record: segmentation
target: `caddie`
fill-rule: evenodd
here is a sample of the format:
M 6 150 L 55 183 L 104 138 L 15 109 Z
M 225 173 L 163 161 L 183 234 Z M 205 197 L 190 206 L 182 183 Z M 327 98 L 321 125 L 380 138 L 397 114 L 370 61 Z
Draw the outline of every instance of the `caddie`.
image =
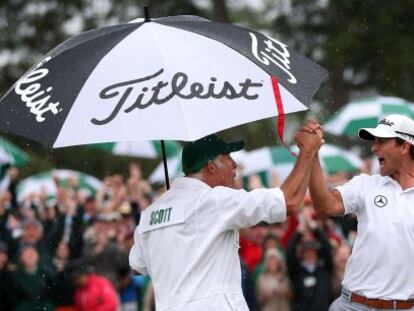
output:
M 323 141 L 319 135 L 301 130 L 294 136 L 301 152 L 291 173 L 280 188 L 266 189 L 258 189 L 248 192 L 244 190 L 234 189 L 237 165 L 229 154 L 244 148 L 244 142 L 240 141 L 228 143 L 213 134 L 185 145 L 182 154 L 182 166 L 185 176 L 175 179 L 170 190 L 165 193 L 155 202 L 142 212 L 141 219 L 134 235 L 134 243 L 129 256 L 130 267 L 136 272 L 150 276 L 154 287 L 157 310 L 172 310 L 177 311 L 190 310 L 205 311 L 248 310 L 241 288 L 241 270 L 238 252 L 239 246 L 239 229 L 252 226 L 262 221 L 270 223 L 283 222 L 288 214 L 295 213 L 303 199 L 309 182 L 312 162 Z

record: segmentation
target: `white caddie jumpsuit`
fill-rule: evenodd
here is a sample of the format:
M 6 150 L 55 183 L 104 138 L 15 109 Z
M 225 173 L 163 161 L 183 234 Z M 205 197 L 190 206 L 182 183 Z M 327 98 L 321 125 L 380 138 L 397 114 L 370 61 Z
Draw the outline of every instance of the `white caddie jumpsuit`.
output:
M 180 177 L 175 180 L 171 188 L 142 213 L 140 223 L 134 234 L 134 244 L 130 252 L 129 261 L 132 269 L 151 277 L 154 287 L 157 310 L 219 311 L 234 310 L 248 310 L 241 288 L 241 270 L 238 252 L 239 244 L 239 229 L 254 225 L 261 221 L 271 223 L 284 221 L 286 217 L 286 205 L 283 193 L 279 188 L 269 189 L 257 189 L 250 192 L 223 187 L 211 187 L 198 179 L 186 177 Z

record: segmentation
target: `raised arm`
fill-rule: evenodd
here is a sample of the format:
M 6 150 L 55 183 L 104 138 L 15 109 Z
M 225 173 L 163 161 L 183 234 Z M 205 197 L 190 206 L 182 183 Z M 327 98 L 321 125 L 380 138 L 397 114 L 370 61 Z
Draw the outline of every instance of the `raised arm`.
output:
M 310 192 L 312 199 L 314 207 L 317 211 L 326 215 L 333 216 L 341 216 L 345 214 L 345 210 L 342 198 L 338 190 L 328 190 L 323 173 L 321 167 L 318 156 L 316 156 L 312 168 L 311 176 L 309 186 Z
M 299 155 L 293 169 L 281 187 L 285 197 L 287 212 L 289 214 L 295 214 L 303 200 L 309 184 L 313 163 L 319 149 L 323 143 L 321 133 L 316 133 L 316 130 L 320 128 L 319 124 L 313 121 L 308 121 L 302 129 L 297 132 L 295 139 L 300 151 Z

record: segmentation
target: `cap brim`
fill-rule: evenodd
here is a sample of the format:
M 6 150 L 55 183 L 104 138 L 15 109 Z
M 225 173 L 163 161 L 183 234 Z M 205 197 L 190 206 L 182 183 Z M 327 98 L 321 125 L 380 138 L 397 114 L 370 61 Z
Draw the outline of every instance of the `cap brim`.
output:
M 235 152 L 240 150 L 244 148 L 245 144 L 243 140 L 239 141 L 237 141 L 229 143 L 227 143 L 227 145 L 225 149 L 225 152 L 228 153 Z
M 358 133 L 359 137 L 364 140 L 371 141 L 378 137 L 379 138 L 392 138 L 397 137 L 397 134 L 394 132 L 385 131 L 385 130 L 377 128 L 361 128 Z

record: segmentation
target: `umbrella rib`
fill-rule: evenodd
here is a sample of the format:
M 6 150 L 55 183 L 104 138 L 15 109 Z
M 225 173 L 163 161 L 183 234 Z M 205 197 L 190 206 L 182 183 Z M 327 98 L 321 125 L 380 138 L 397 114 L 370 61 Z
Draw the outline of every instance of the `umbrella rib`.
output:
M 239 55 L 256 66 L 259 66 L 259 64 L 249 57 L 249 55 L 242 50 L 239 50 L 228 43 L 226 41 L 213 36 L 212 34 L 199 32 L 195 29 L 190 30 L 171 23 L 172 24 L 168 24 L 168 27 L 173 27 L 190 33 L 196 35 L 209 39 L 226 47 L 232 50 Z M 224 24 L 228 27 L 243 31 L 249 33 L 253 31 L 240 25 Z M 261 66 L 261 69 L 266 72 L 270 76 L 268 78 L 277 77 L 271 73 L 269 69 Z M 302 102 L 302 100 L 299 100 L 296 94 L 290 92 L 293 97 L 295 97 L 298 101 Z M 315 87 L 315 94 L 317 90 Z
M 146 23 L 147 27 L 149 27 L 150 31 L 158 46 L 163 58 L 165 61 L 166 70 L 167 72 L 171 72 L 170 68 L 168 68 L 167 58 L 163 48 L 157 35 L 155 31 L 153 31 L 152 27 L 152 23 Z M 185 125 L 191 138 L 193 138 L 193 134 L 189 125 L 188 119 L 186 116 L 182 102 L 181 98 L 177 98 L 178 103 L 180 108 L 182 112 L 182 115 L 185 121 Z M 156 24 L 159 26 L 164 27 L 169 27 L 161 24 Z

